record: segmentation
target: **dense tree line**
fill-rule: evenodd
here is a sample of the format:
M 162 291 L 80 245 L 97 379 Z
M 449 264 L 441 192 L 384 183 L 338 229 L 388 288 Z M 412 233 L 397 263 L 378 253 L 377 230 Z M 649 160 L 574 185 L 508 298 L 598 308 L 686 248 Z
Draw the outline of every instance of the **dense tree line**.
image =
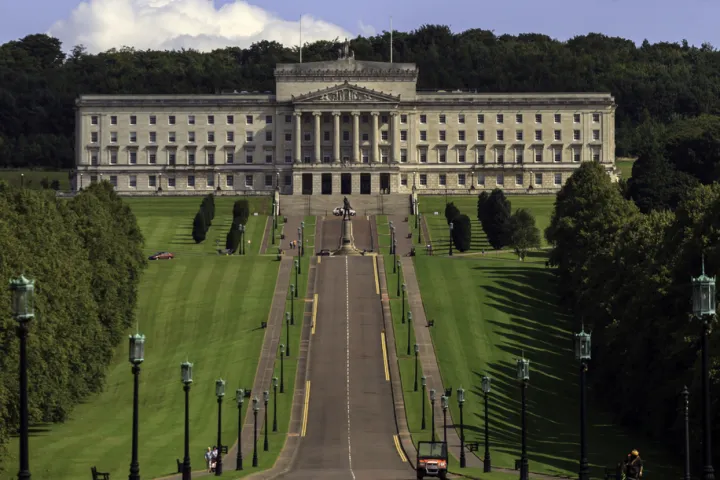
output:
M 497 35 L 488 30 L 473 29 L 454 34 L 445 26 L 429 25 L 408 33 L 396 32 L 393 39 L 394 62 L 416 62 L 420 70 L 418 85 L 420 89 L 474 89 L 480 92 L 555 92 L 608 91 L 615 96 L 617 104 L 617 153 L 622 156 L 638 152 L 646 140 L 634 131 L 635 126 L 650 121 L 665 125 L 678 119 L 717 112 L 720 106 L 720 53 L 709 45 L 698 47 L 682 44 L 645 42 L 639 47 L 629 40 L 596 34 L 583 35 L 561 42 L 541 34 Z M 274 91 L 273 69 L 277 62 L 297 62 L 297 48 L 288 48 L 274 42 L 261 41 L 247 48 L 229 47 L 208 53 L 186 50 L 169 52 L 144 51 L 122 48 L 93 55 L 86 53 L 82 46 L 74 46 L 69 54 L 64 53 L 59 40 L 39 33 L 0 46 L 0 166 L 20 166 L 73 167 L 74 101 L 80 93 L 115 94 L 165 94 L 214 93 L 223 90 Z M 374 61 L 389 61 L 389 33 L 356 38 L 350 41 L 357 59 Z M 305 45 L 302 55 L 305 61 L 336 59 L 337 42 L 320 41 Z
M 540 232 L 536 225 L 535 219 L 532 213 L 526 209 L 519 209 L 513 214 L 511 202 L 506 196 L 503 190 L 497 188 L 490 192 L 484 191 L 479 194 L 477 205 L 477 218 L 481 225 L 492 248 L 497 250 L 508 246 L 512 247 L 522 261 L 529 251 L 540 246 Z
M 122 202 L 108 182 L 93 185 L 71 200 L 59 200 L 52 191 L 13 188 L 0 181 L 0 278 L 8 279 L 16 277 L 21 273 L 35 280 L 35 320 L 31 322 L 28 340 L 29 410 L 31 423 L 64 421 L 74 406 L 84 398 L 103 389 L 106 370 L 115 347 L 133 323 L 140 275 L 146 264 L 142 251 L 143 238 L 131 209 Z M 0 342 L 3 346 L 0 358 L 0 445 L 4 446 L 9 434 L 13 434 L 19 425 L 18 380 L 19 346 L 11 313 L 11 295 L 8 288 L 0 288 Z
M 599 165 L 586 162 L 575 172 L 558 194 L 553 215 L 545 234 L 552 247 L 550 261 L 556 267 L 563 303 L 573 312 L 578 331 L 582 322 L 593 331 L 593 358 L 589 377 L 594 386 L 593 397 L 602 399 L 623 422 L 639 427 L 667 442 L 682 442 L 682 424 L 678 396 L 684 384 L 690 388 L 693 429 L 699 430 L 701 413 L 700 322 L 691 318 L 691 277 L 701 273 L 701 254 L 705 255 L 705 271 L 713 276 L 720 268 L 720 184 L 696 185 L 683 194 L 674 210 L 657 208 L 643 214 L 634 202 L 623 197 L 622 189 L 612 183 Z M 711 349 L 711 392 L 715 392 L 712 411 L 715 434 L 719 433 L 720 411 L 717 407 L 717 393 L 720 386 L 716 368 L 720 353 L 713 345 Z M 709 344 L 718 345 L 714 331 Z

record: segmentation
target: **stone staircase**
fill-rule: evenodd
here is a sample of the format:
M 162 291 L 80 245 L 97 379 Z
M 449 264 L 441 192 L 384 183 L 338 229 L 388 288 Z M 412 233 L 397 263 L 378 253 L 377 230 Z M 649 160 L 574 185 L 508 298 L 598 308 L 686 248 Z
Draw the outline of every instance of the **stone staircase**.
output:
M 410 208 L 411 196 L 406 194 L 376 194 L 374 195 L 348 195 L 347 197 L 353 209 L 360 215 L 410 215 Z M 280 200 L 280 214 L 288 216 L 311 215 L 320 216 L 324 215 L 331 216 L 333 209 L 343 204 L 344 195 L 315 195 L 297 196 L 281 195 Z

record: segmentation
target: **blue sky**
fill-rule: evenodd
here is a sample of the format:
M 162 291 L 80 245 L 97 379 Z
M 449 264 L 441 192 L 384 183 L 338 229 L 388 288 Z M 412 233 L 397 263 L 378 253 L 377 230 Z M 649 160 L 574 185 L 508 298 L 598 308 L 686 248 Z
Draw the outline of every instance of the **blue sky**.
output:
M 543 33 L 555 38 L 564 39 L 591 31 L 629 38 L 637 42 L 680 41 L 684 38 L 696 45 L 707 42 L 720 47 L 720 3 L 716 0 L 688 0 L 681 2 L 666 0 L 511 0 L 494 1 L 456 0 L 433 1 L 427 0 L 370 0 L 339 2 L 332 0 L 252 0 L 249 4 L 227 0 L 156 0 L 85 0 L 82 4 L 77 0 L 0 0 L 0 43 L 30 34 L 49 31 L 62 39 L 67 49 L 77 43 L 84 43 L 90 51 L 128 45 L 144 48 L 168 48 L 191 47 L 203 50 L 231 44 L 243 46 L 262 38 L 296 44 L 297 30 L 294 24 L 301 14 L 309 16 L 303 22 L 306 40 L 387 31 L 391 15 L 394 29 L 408 31 L 427 23 L 448 24 L 455 32 L 471 28 L 491 29 L 498 33 Z

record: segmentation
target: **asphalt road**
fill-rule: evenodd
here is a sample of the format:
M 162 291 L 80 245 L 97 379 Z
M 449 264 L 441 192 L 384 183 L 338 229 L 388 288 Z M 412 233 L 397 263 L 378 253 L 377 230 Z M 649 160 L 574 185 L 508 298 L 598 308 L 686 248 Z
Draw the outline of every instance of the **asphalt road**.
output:
M 407 463 L 402 462 L 392 437 L 397 433 L 394 417 L 391 384 L 386 380 L 381 333 L 383 329 L 382 310 L 375 279 L 374 257 L 323 257 L 317 268 L 318 309 L 310 356 L 310 392 L 307 423 L 292 469 L 280 478 L 304 480 L 316 479 L 351 480 L 392 480 L 415 479 L 414 473 Z M 334 249 L 340 232 L 339 221 L 327 220 L 323 226 L 322 247 Z M 370 244 L 368 220 L 354 221 L 356 243 Z M 358 230 L 364 238 L 359 239 Z
M 339 248 L 340 244 L 342 228 L 342 217 L 331 217 L 324 218 L 322 225 L 321 246 L 316 250 L 324 249 L 328 249 L 332 251 Z M 369 220 L 364 216 L 352 217 L 353 236 L 355 241 L 355 247 L 361 250 L 365 249 L 369 251 L 373 248 L 373 244 L 370 233 L 371 229 Z

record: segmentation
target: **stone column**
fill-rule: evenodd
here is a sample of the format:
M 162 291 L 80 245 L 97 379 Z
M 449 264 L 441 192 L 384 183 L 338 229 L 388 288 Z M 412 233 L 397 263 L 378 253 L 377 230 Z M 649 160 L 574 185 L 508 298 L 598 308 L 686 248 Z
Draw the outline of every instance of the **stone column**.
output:
M 376 163 L 380 161 L 379 155 L 378 142 L 378 137 L 379 129 L 378 120 L 379 112 L 371 112 L 372 119 L 372 123 L 371 140 L 372 141 L 371 148 L 371 163 Z
M 391 112 L 392 129 L 391 146 L 392 156 L 392 161 L 399 163 L 400 161 L 400 144 L 399 121 L 399 116 L 397 112 Z
M 353 142 L 352 146 L 353 156 L 353 162 L 361 162 L 360 149 L 360 125 L 359 121 L 360 113 L 358 112 L 352 112 L 353 122 Z
M 313 112 L 314 120 L 314 159 L 315 163 L 319 163 L 322 161 L 321 154 L 321 120 L 322 112 Z
M 294 154 L 296 163 L 301 163 L 302 161 L 301 132 L 302 114 L 297 111 L 294 115 Z
M 333 112 L 333 131 L 334 135 L 333 142 L 333 162 L 340 162 L 341 158 L 340 157 L 340 112 Z

